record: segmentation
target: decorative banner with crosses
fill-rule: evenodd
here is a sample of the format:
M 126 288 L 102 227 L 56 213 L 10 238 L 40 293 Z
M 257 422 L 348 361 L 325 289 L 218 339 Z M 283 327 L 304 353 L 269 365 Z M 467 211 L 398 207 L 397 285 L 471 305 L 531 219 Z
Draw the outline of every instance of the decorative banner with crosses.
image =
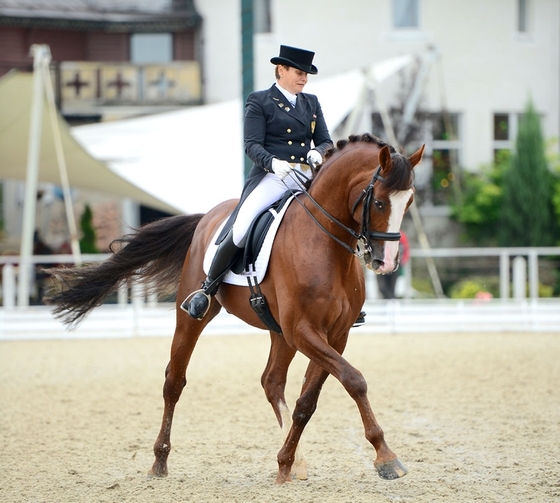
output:
M 75 109 L 81 106 L 118 105 L 196 104 L 201 102 L 201 74 L 198 62 L 191 61 L 187 62 L 173 62 L 165 64 L 137 65 L 126 63 L 78 62 L 61 62 L 60 67 L 60 92 L 63 108 L 70 107 Z

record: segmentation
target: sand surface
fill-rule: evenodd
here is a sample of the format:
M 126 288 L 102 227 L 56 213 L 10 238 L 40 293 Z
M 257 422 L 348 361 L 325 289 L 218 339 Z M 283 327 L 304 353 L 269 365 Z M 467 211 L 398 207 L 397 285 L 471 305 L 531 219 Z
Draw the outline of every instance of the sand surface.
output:
M 3 503 L 130 502 L 140 503 L 177 502 L 277 502 L 320 503 L 399 502 L 431 503 L 560 502 L 560 334 L 527 333 L 523 334 L 371 335 L 363 327 L 352 333 L 345 357 L 366 375 L 371 403 L 389 444 L 409 470 L 408 476 L 392 482 L 378 479 L 373 467 L 374 451 L 365 439 L 357 408 L 336 379 L 327 379 L 317 410 L 303 436 L 309 479 L 276 486 L 276 453 L 281 446 L 281 433 L 259 383 L 268 353 L 268 335 L 202 336 L 188 372 L 189 382 L 175 413 L 168 479 L 146 479 L 146 474 L 153 461 L 152 446 L 158 432 L 162 413 L 162 384 L 170 346 L 169 337 L 110 340 L 0 342 L 0 499 Z M 287 398 L 293 406 L 307 361 L 298 355 L 289 376 Z

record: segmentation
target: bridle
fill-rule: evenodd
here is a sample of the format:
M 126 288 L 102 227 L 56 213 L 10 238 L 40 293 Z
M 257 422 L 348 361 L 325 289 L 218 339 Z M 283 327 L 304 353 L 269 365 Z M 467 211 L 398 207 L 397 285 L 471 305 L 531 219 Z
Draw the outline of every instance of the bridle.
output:
M 371 205 L 374 200 L 374 185 L 377 180 L 383 182 L 387 181 L 380 175 L 381 166 L 378 166 L 374 173 L 371 181 L 368 185 L 362 192 L 355 202 L 352 208 L 352 215 L 361 201 L 363 201 L 362 211 L 361 236 L 365 236 L 368 243 L 372 240 L 395 241 L 399 241 L 401 237 L 401 232 L 381 232 L 369 230 L 370 226 Z
M 352 207 L 352 214 L 355 212 L 361 201 L 363 203 L 362 210 L 361 227 L 360 234 L 348 227 L 331 215 L 311 196 L 307 190 L 300 192 L 289 189 L 296 196 L 295 199 L 322 230 L 334 240 L 346 249 L 351 253 L 359 257 L 367 254 L 371 255 L 373 247 L 372 241 L 399 241 L 401 237 L 401 232 L 380 232 L 370 230 L 370 224 L 371 204 L 375 201 L 374 197 L 374 186 L 377 181 L 385 182 L 385 180 L 380 174 L 381 166 L 378 166 L 374 172 L 371 181 L 356 200 Z M 303 203 L 297 196 L 299 194 L 304 194 L 324 215 L 362 244 L 355 249 L 334 235 L 322 224 L 318 220 Z M 290 176 L 295 176 L 298 182 L 303 186 L 303 181 L 310 181 L 310 177 L 299 171 L 295 170 L 290 173 Z

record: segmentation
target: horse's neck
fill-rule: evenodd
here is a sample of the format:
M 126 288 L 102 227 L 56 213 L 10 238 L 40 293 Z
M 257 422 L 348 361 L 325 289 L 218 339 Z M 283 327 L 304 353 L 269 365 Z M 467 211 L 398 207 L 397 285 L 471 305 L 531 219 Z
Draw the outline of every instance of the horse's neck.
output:
M 351 211 L 350 198 L 350 194 L 354 186 L 356 186 L 355 176 L 331 168 L 328 173 L 326 172 L 321 178 L 316 180 L 316 185 L 312 186 L 309 192 L 311 196 L 324 211 L 348 227 L 355 227 L 356 223 L 353 219 Z M 307 201 L 306 205 L 316 215 L 321 215 L 321 222 L 325 221 L 324 217 L 311 201 Z
M 350 210 L 349 202 L 351 186 L 351 179 L 347 176 L 342 179 L 332 176 L 325 176 L 321 179 L 318 179 L 309 192 L 310 198 L 300 196 L 301 205 L 299 205 L 297 217 L 298 222 L 305 222 L 305 235 L 323 249 L 331 247 L 337 251 L 345 249 L 337 240 L 343 241 L 347 247 L 354 249 L 356 245 L 356 239 L 351 235 L 359 230 L 359 226 L 354 220 Z

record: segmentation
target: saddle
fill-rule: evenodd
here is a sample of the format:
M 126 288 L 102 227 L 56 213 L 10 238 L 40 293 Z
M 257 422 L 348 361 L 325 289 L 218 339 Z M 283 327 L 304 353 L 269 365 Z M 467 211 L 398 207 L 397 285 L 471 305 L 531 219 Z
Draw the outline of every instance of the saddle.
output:
M 253 309 L 268 329 L 281 334 L 282 330 L 272 315 L 265 298 L 260 289 L 259 284 L 262 280 L 266 272 L 275 235 L 286 210 L 294 197 L 292 191 L 286 191 L 281 199 L 272 204 L 257 215 L 246 234 L 244 251 L 232 266 L 222 281 L 223 282 L 240 286 L 249 286 L 251 293 L 250 302 Z M 207 271 L 215 252 L 216 246 L 211 244 L 206 254 L 204 261 L 204 270 Z M 217 231 L 216 235 L 220 235 L 223 229 L 223 225 Z
M 292 198 L 292 191 L 286 191 L 280 200 L 277 201 L 257 215 L 250 227 L 245 238 L 245 243 L 244 252 L 231 269 L 236 274 L 246 275 L 256 268 L 256 263 L 263 246 L 269 230 L 273 224 L 277 219 L 281 220 L 284 214 L 283 207 L 288 205 Z M 273 238 L 277 230 L 277 226 L 275 226 Z M 264 250 L 269 254 L 270 250 Z M 267 264 L 269 257 L 267 255 Z

